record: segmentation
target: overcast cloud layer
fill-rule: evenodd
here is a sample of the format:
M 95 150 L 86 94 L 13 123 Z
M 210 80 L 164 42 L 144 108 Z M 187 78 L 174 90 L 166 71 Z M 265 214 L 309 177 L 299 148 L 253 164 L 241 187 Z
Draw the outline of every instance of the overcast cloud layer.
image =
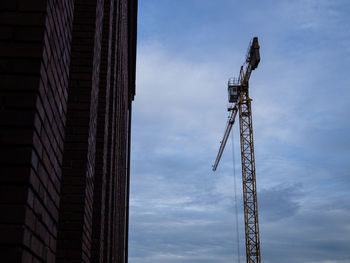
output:
M 220 263 L 237 262 L 237 240 L 235 228 L 233 166 L 231 138 L 227 145 L 217 172 L 211 171 L 224 130 L 227 118 L 227 78 L 237 76 L 250 40 L 254 36 L 258 36 L 261 48 L 261 62 L 252 75 L 250 83 L 253 116 L 262 261 L 268 263 L 282 262 L 337 263 L 350 262 L 350 126 L 349 122 L 350 80 L 349 68 L 350 58 L 350 1 L 344 0 L 248 1 L 214 0 L 139 0 L 139 26 L 137 68 L 137 85 L 133 111 L 129 259 L 130 263 Z M 244 230 L 239 140 L 239 130 L 234 126 L 235 167 L 237 180 L 241 262 L 245 262 Z

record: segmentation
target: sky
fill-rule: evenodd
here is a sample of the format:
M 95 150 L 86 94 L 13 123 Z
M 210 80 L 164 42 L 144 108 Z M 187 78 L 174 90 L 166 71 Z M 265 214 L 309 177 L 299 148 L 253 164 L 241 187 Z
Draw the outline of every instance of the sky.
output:
M 236 122 L 222 158 L 216 173 L 211 170 L 224 132 L 227 119 L 227 79 L 237 77 L 251 39 L 255 36 L 259 37 L 261 62 L 250 78 L 250 93 L 252 105 L 261 252 L 262 263 L 293 262 L 343 263 L 350 262 L 350 81 L 350 0 L 236 1 L 232 0 L 139 0 L 136 93 L 133 105 L 132 131 L 129 263 L 216 263 L 245 262 L 245 246 L 239 132 Z M 234 175 L 237 183 L 236 187 L 239 235 L 236 230 Z

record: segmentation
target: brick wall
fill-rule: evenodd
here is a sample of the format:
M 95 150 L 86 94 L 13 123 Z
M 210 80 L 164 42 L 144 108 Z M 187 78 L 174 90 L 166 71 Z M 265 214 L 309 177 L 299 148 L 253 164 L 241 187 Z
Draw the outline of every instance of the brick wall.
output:
M 63 174 L 61 188 L 62 194 L 60 212 L 58 243 L 58 262 L 65 262 L 76 261 L 87 262 L 91 256 L 92 216 L 92 203 L 94 187 L 95 152 L 98 97 L 101 50 L 102 23 L 103 15 L 103 0 L 79 1 L 75 1 L 72 40 L 71 64 L 69 82 L 67 118 L 65 140 L 65 152 L 63 162 Z
M 70 57 L 71 26 L 73 11 L 73 1 L 36 1 L 32 4 L 27 1 L 0 1 L 0 52 L 1 122 L 0 134 L 1 154 L 0 159 L 1 187 L 0 191 L 1 215 L 0 253 L 4 262 L 31 262 L 42 261 L 53 262 L 56 251 L 56 246 L 61 170 L 67 94 L 68 72 Z
M 0 5 L 0 237 L 1 261 L 9 262 L 127 262 L 128 199 L 130 126 L 131 103 L 134 93 L 136 46 L 136 0 L 40 0 L 34 1 L 20 0 L 1 0 Z
M 109 123 L 109 113 L 110 91 L 111 75 L 112 51 L 112 32 L 115 28 L 113 25 L 113 19 L 116 14 L 114 6 L 114 0 L 106 0 L 104 3 L 104 13 L 102 33 L 102 43 L 99 86 L 98 113 L 97 119 L 96 156 L 94 186 L 93 217 L 93 230 L 92 257 L 94 262 L 103 262 L 103 253 L 105 209 L 106 191 L 106 180 L 107 158 L 108 133 Z
M 115 209 L 117 221 L 116 224 L 117 241 L 115 245 L 115 250 L 118 251 L 117 256 L 118 257 L 117 262 L 124 262 L 125 258 L 125 250 L 126 246 L 125 241 L 122 237 L 126 235 L 125 227 L 126 215 L 125 211 L 126 193 L 126 177 L 124 176 L 126 169 L 126 156 L 119 153 L 126 151 L 127 141 L 123 138 L 127 138 L 127 111 L 128 107 L 127 103 L 128 97 L 127 86 L 128 80 L 127 67 L 128 63 L 127 59 L 127 44 L 123 40 L 120 44 L 120 50 L 118 59 L 120 66 L 118 70 L 119 82 L 119 93 L 117 99 L 118 103 L 117 114 L 117 119 L 119 124 L 117 128 L 116 147 L 118 154 L 116 157 L 117 185 L 117 200 Z M 120 31 L 121 39 L 127 39 L 127 23 L 125 22 L 127 18 L 127 7 L 126 3 L 121 3 L 121 16 Z M 126 67 L 122 67 L 121 65 L 126 65 Z

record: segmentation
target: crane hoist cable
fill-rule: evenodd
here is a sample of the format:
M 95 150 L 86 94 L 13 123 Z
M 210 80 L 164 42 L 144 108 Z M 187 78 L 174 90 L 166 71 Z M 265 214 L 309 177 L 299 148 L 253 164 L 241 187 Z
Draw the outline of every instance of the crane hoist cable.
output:
M 233 169 L 234 187 L 234 193 L 235 211 L 235 229 L 236 233 L 237 251 L 237 259 L 238 263 L 240 263 L 240 242 L 239 233 L 238 214 L 238 209 L 237 192 L 236 175 L 235 162 L 235 158 L 234 139 L 234 134 L 233 130 L 231 130 L 232 144 L 232 151 L 233 159 L 232 157 L 233 163 Z

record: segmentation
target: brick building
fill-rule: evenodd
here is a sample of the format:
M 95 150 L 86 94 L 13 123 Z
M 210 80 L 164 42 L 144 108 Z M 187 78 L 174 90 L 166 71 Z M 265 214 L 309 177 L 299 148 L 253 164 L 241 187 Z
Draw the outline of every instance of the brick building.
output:
M 0 262 L 128 262 L 129 165 L 130 159 L 130 128 L 132 103 L 135 93 L 135 79 L 137 0 L 0 0 Z

